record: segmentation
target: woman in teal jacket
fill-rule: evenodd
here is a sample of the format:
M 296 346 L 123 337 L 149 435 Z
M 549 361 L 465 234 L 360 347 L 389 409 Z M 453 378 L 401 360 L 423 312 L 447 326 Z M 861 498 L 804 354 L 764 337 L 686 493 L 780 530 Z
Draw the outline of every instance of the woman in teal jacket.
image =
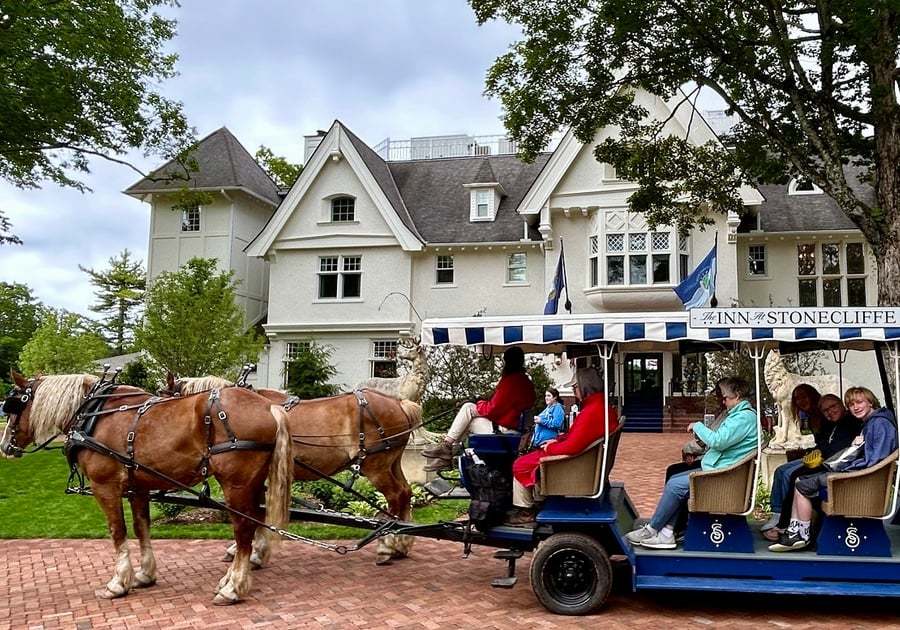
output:
M 757 414 L 746 398 L 750 390 L 747 382 L 739 378 L 727 378 L 719 382 L 723 401 L 728 412 L 726 418 L 715 431 L 700 422 L 693 423 L 689 428 L 699 441 L 707 445 L 708 449 L 701 461 L 701 470 L 713 470 L 725 468 L 739 461 L 757 448 L 758 426 Z M 675 549 L 674 525 L 679 511 L 689 495 L 689 478 L 692 471 L 686 471 L 672 476 L 666 483 L 662 496 L 648 525 L 628 533 L 626 537 L 631 543 L 654 549 Z

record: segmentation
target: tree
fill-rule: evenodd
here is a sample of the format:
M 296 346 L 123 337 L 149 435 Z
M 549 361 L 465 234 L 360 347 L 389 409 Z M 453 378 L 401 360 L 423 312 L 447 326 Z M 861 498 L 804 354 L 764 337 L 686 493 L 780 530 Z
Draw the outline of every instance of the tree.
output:
M 19 364 L 22 372 L 28 376 L 39 373 L 54 374 L 93 372 L 97 361 L 108 353 L 108 348 L 102 338 L 90 329 L 90 323 L 84 318 L 71 312 L 49 310 L 32 337 L 24 346 L 19 357 Z
M 268 147 L 261 145 L 255 154 L 255 158 L 269 176 L 276 184 L 280 189 L 290 189 L 303 170 L 303 165 L 289 162 L 285 157 L 275 155 Z
M 98 157 L 133 167 L 123 156 L 134 148 L 167 157 L 183 156 L 193 141 L 193 133 L 185 120 L 180 103 L 163 97 L 156 89 L 163 80 L 174 76 L 177 56 L 166 49 L 177 31 L 175 21 L 158 15 L 157 8 L 177 6 L 177 0 L 94 0 L 90 2 L 20 0 L 3 3 L 0 9 L 0 160 L 0 177 L 20 188 L 36 188 L 43 180 L 82 190 L 88 190 L 75 174 L 89 172 L 89 158 Z M 17 242 L 5 217 L 0 213 L 0 243 Z M 190 165 L 185 161 L 185 179 Z
M 235 284 L 232 271 L 217 271 L 215 259 L 193 258 L 175 272 L 163 272 L 154 281 L 148 291 L 143 323 L 135 331 L 135 346 L 149 353 L 153 360 L 163 368 L 181 376 L 227 375 L 235 376 L 241 363 L 256 360 L 263 343 L 253 329 L 245 330 L 242 311 L 235 302 Z
M 144 356 L 139 357 L 125 364 L 118 378 L 118 382 L 127 385 L 134 386 L 149 392 L 156 392 L 160 387 L 163 381 L 161 371 Z
M 106 315 L 102 322 L 102 328 L 117 355 L 126 353 L 126 347 L 133 337 L 133 329 L 137 320 L 135 311 L 142 305 L 146 283 L 146 275 L 141 261 L 132 260 L 130 251 L 126 248 L 118 256 L 109 258 L 109 269 L 98 271 L 79 266 L 81 270 L 88 274 L 91 282 L 96 288 L 97 303 L 91 306 L 90 310 Z
M 0 282 L 0 380 L 7 378 L 11 368 L 16 367 L 17 360 L 22 349 L 38 327 L 41 317 L 42 307 L 33 296 L 30 288 L 23 284 Z
M 895 0 L 860 2 L 815 2 L 811 0 L 708 0 L 700 3 L 683 0 L 574 0 L 568 3 L 539 0 L 470 0 L 480 23 L 497 17 L 521 24 L 524 37 L 494 63 L 487 76 L 487 91 L 503 101 L 505 125 L 525 156 L 533 157 L 560 126 L 571 126 L 580 142 L 590 142 L 599 128 L 616 125 L 622 133 L 595 148 L 596 159 L 614 165 L 620 177 L 639 184 L 628 203 L 633 211 L 645 212 L 651 224 L 674 224 L 684 229 L 705 220 L 705 209 L 744 211 L 736 187 L 742 183 L 785 183 L 789 177 L 806 177 L 829 194 L 866 237 L 877 259 L 880 305 L 900 305 L 900 109 L 897 98 L 900 7 Z M 703 87 L 718 94 L 740 121 L 726 141 L 731 151 L 715 145 L 693 146 L 684 138 L 667 135 L 632 98 L 636 87 L 684 105 Z M 874 186 L 874 198 L 856 183 L 857 174 Z
M 334 348 L 311 341 L 307 343 L 300 343 L 296 355 L 286 366 L 287 374 L 286 383 L 288 392 L 303 399 L 308 399 L 331 396 L 338 394 L 338 386 L 328 382 L 337 372 L 331 360 Z

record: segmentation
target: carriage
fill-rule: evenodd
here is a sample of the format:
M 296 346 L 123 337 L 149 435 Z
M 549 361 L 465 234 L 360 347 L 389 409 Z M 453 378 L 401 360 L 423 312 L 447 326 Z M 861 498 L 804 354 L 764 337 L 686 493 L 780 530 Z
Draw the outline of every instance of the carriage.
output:
M 497 557 L 507 562 L 507 573 L 492 585 L 511 588 L 516 582 L 516 561 L 526 552 L 533 552 L 530 573 L 532 589 L 540 602 L 552 612 L 573 615 L 591 613 L 603 605 L 613 584 L 613 560 L 628 567 L 633 590 L 685 590 L 790 594 L 900 596 L 900 526 L 894 523 L 898 500 L 897 453 L 871 469 L 829 477 L 829 500 L 823 504 L 825 515 L 816 553 L 782 555 L 769 552 L 761 537 L 752 532 L 747 518 L 754 512 L 762 446 L 760 437 L 755 451 L 729 468 L 693 474 L 687 534 L 682 548 L 657 552 L 631 546 L 624 537 L 639 516 L 622 481 L 615 481 L 615 461 L 622 429 L 630 420 L 621 416 L 618 427 L 577 455 L 547 458 L 540 464 L 539 491 L 546 499 L 532 527 L 497 526 L 474 529 L 471 523 L 453 522 L 418 524 L 394 510 L 389 519 L 361 517 L 309 507 L 291 508 L 292 519 L 355 526 L 372 532 L 351 546 L 308 540 L 273 526 L 278 534 L 345 554 L 388 536 L 419 536 L 498 548 Z M 841 366 L 850 350 L 874 352 L 887 406 L 892 408 L 890 381 L 900 382 L 900 308 L 810 309 L 697 309 L 687 313 L 651 313 L 427 319 L 422 326 L 423 346 L 467 345 L 489 354 L 515 345 L 530 353 L 561 354 L 602 365 L 607 400 L 621 400 L 622 381 L 612 377 L 626 352 L 713 352 L 743 348 L 755 364 L 756 409 L 760 408 L 760 363 L 769 348 L 786 353 L 830 349 Z M 470 456 L 508 477 L 519 444 L 516 434 L 470 435 L 468 447 Z M 235 509 L 192 490 L 193 494 L 157 493 L 151 498 L 163 502 L 215 506 L 234 513 Z M 359 450 L 365 454 L 369 432 L 363 429 L 367 393 L 349 395 L 349 408 L 359 408 Z M 463 467 L 460 480 L 467 491 L 475 490 Z M 466 494 L 457 490 L 446 493 L 454 498 Z

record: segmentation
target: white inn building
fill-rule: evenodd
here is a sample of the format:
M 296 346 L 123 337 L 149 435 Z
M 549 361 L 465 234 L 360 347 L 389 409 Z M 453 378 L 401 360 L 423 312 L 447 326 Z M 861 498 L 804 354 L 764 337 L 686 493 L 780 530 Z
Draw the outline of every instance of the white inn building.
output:
M 174 195 L 183 184 L 141 180 L 124 192 L 149 204 L 152 217 L 148 259 L 149 280 L 195 256 L 215 257 L 223 269 L 234 269 L 248 325 L 260 325 L 269 339 L 257 379 L 261 385 L 282 386 L 285 364 L 301 344 L 311 339 L 333 347 L 338 383 L 348 387 L 372 375 L 392 375 L 396 369 L 394 353 L 399 336 L 417 331 L 418 320 L 405 295 L 421 317 L 523 314 L 540 314 L 553 283 L 560 239 L 564 240 L 572 313 L 682 310 L 673 288 L 708 253 L 718 234 L 717 295 L 719 306 L 858 306 L 876 304 L 875 264 L 861 234 L 823 191 L 802 181 L 740 190 L 746 211 L 743 216 L 710 212 L 715 225 L 681 238 L 669 226 L 651 230 L 642 216 L 628 212 L 627 201 L 636 186 L 617 177 L 614 169 L 593 159 L 593 145 L 617 131 L 603 128 L 588 146 L 566 133 L 555 150 L 526 165 L 515 156 L 515 146 L 505 138 L 459 135 L 419 138 L 368 145 L 338 120 L 327 130 L 305 138 L 306 165 L 289 191 L 280 191 L 225 127 L 202 139 L 195 153 L 199 168 L 189 186 L 210 193 L 210 205 L 173 211 Z M 692 386 L 688 362 L 676 353 L 635 353 L 618 368 L 631 418 L 646 416 L 647 429 L 660 429 L 673 400 Z M 640 92 L 636 98 L 672 132 L 699 144 L 720 140 L 702 115 L 683 106 L 671 117 L 671 102 Z M 844 376 L 871 374 L 873 368 L 852 355 Z

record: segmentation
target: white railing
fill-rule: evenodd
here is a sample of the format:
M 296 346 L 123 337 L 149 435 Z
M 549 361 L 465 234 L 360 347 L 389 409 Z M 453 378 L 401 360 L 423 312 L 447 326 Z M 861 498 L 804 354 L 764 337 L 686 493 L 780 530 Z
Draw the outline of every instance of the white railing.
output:
M 375 152 L 385 160 L 392 161 L 497 155 L 515 154 L 517 150 L 516 144 L 504 135 L 494 135 L 472 136 L 461 134 L 457 135 L 421 137 L 400 140 L 385 139 L 374 147 Z

